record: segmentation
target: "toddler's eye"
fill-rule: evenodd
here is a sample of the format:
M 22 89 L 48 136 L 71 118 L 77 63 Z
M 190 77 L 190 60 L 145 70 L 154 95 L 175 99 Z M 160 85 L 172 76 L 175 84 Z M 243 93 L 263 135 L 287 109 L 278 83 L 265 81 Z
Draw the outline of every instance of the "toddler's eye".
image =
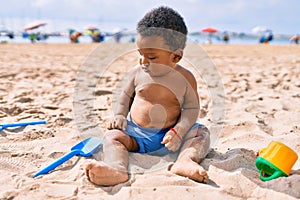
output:
M 153 60 L 157 58 L 155 57 L 148 57 L 149 60 Z

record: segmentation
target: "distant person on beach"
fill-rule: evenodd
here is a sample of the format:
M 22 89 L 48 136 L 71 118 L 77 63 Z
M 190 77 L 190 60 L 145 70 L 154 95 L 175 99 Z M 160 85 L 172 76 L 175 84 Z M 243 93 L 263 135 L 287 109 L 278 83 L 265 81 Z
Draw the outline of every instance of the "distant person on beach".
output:
M 300 39 L 300 35 L 297 34 L 295 35 L 290 38 L 290 42 L 293 44 L 298 44 Z
M 31 42 L 31 43 L 35 43 L 37 39 L 37 35 L 35 33 L 31 33 L 29 34 L 29 38 Z
M 225 43 L 229 43 L 229 38 L 230 40 L 229 35 L 227 32 L 224 32 L 223 36 L 223 40 Z
M 76 31 L 72 29 L 70 30 L 69 31 L 69 38 L 71 43 L 79 43 L 79 36 L 80 38 L 83 34 L 80 32 Z
M 267 44 L 271 41 L 273 40 L 273 33 L 271 32 L 266 32 L 265 34 L 260 37 L 259 42 L 260 43 Z
M 212 42 L 211 37 L 207 37 L 205 41 L 205 44 L 212 44 Z
M 93 30 L 91 30 L 91 34 L 90 35 L 92 39 L 92 41 L 97 43 L 98 42 L 103 42 L 104 40 L 104 35 L 97 29 Z
M 104 136 L 103 149 L 104 157 L 103 161 L 93 161 L 86 165 L 86 174 L 90 181 L 98 185 L 114 185 L 125 182 L 129 179 L 128 169 L 129 159 L 129 152 L 144 153 L 153 155 L 162 156 L 176 152 L 179 153 L 176 161 L 168 167 L 169 171 L 175 174 L 189 178 L 198 182 L 208 183 L 208 177 L 207 172 L 198 164 L 204 159 L 208 152 L 210 144 L 210 135 L 208 129 L 203 125 L 196 122 L 199 114 L 199 99 L 197 91 L 197 83 L 193 74 L 185 68 L 178 64 L 182 57 L 187 38 L 187 29 L 183 18 L 175 11 L 168 7 L 159 7 L 152 10 L 143 17 L 138 23 L 136 44 L 140 55 L 139 64 L 130 70 L 128 79 L 119 97 L 117 107 L 114 113 L 114 117 L 108 125 L 108 130 Z
M 114 38 L 116 42 L 116 43 L 120 43 L 122 35 L 122 33 L 120 32 L 118 32 L 114 34 Z

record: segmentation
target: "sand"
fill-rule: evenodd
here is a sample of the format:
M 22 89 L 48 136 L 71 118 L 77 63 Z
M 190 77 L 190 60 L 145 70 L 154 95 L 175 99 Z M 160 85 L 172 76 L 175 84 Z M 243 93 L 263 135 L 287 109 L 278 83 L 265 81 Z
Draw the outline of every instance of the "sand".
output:
M 280 141 L 287 145 L 300 155 L 300 46 L 294 45 L 190 45 L 186 54 L 186 62 L 197 62 L 200 57 L 202 68 L 195 68 L 199 85 L 199 94 L 201 98 L 201 110 L 199 121 L 209 127 L 212 132 L 212 145 L 209 153 L 201 164 L 208 172 L 210 179 L 208 184 L 197 183 L 187 178 L 171 174 L 166 171 L 166 166 L 174 160 L 174 156 L 159 157 L 135 154 L 130 154 L 130 181 L 111 187 L 98 187 L 89 182 L 84 174 L 84 165 L 92 159 L 101 160 L 102 155 L 100 147 L 92 158 L 74 157 L 50 173 L 34 179 L 32 174 L 71 150 L 72 146 L 89 136 L 102 136 L 105 130 L 105 124 L 112 113 L 112 108 L 127 70 L 138 62 L 134 44 L 0 44 L 0 123 L 46 120 L 48 124 L 6 129 L 0 132 L 0 199 L 212 199 L 300 199 L 300 160 L 296 162 L 289 177 L 284 177 L 265 182 L 259 180 L 259 173 L 255 165 L 256 153 L 272 141 Z M 212 68 L 205 68 L 206 64 Z

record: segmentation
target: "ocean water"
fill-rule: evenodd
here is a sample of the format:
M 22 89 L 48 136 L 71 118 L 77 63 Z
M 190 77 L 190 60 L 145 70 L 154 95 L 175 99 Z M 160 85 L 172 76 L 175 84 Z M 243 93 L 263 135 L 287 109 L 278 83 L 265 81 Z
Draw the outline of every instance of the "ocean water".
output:
M 220 37 L 210 37 L 211 42 L 213 44 L 258 44 L 259 42 L 259 36 L 256 37 L 252 36 L 233 36 L 235 37 L 230 37 L 228 42 L 224 42 Z M 208 43 L 208 39 L 209 37 L 204 35 L 199 35 L 197 36 L 188 36 L 190 37 L 188 38 L 197 43 L 203 44 L 207 44 Z M 271 42 L 270 40 L 269 44 L 290 44 L 289 38 L 277 37 L 275 37 Z
M 201 44 L 206 44 L 208 39 L 209 38 L 212 44 L 226 44 L 220 37 L 208 37 L 209 36 L 203 35 L 189 35 L 188 38 L 190 42 L 193 42 Z M 248 36 L 240 37 L 236 36 L 234 37 L 230 37 L 229 42 L 228 40 L 227 44 L 257 44 L 259 43 L 259 37 L 246 37 Z M 68 36 L 51 36 L 44 40 L 37 41 L 37 43 L 70 43 Z M 0 42 L 3 43 L 31 43 L 31 42 L 28 38 L 24 38 L 21 36 L 17 36 L 13 39 L 9 39 L 9 38 L 4 36 L 0 36 Z M 271 42 L 270 40 L 269 44 L 290 44 L 289 38 L 285 37 L 275 37 Z M 134 42 L 135 40 L 135 35 L 131 34 L 127 34 L 129 35 L 122 36 L 120 41 L 121 43 L 125 43 Z M 82 43 L 91 43 L 92 41 L 90 37 L 91 36 L 86 35 L 79 37 L 79 42 Z M 105 36 L 105 38 L 104 42 L 116 42 L 113 36 Z

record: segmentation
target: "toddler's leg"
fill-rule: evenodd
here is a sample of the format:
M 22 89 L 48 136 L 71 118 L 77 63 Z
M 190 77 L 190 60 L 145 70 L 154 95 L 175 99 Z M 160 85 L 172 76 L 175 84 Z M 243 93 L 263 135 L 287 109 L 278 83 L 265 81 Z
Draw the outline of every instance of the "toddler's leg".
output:
M 86 166 L 86 174 L 90 181 L 98 185 L 108 186 L 109 185 L 115 185 L 127 181 L 129 177 L 127 169 L 128 165 L 128 151 L 132 151 L 136 150 L 137 146 L 136 142 L 126 134 L 119 130 L 113 130 L 106 133 L 104 138 L 103 147 L 104 158 L 103 162 L 98 162 L 94 161 L 90 163 Z
M 204 126 L 198 126 L 190 131 L 184 141 L 184 143 L 181 149 L 178 157 L 175 163 L 169 167 L 170 171 L 178 175 L 184 176 L 196 181 L 206 183 L 208 182 L 208 177 L 207 172 L 198 164 L 203 160 L 207 154 L 209 149 L 210 143 L 210 134 L 208 129 Z

